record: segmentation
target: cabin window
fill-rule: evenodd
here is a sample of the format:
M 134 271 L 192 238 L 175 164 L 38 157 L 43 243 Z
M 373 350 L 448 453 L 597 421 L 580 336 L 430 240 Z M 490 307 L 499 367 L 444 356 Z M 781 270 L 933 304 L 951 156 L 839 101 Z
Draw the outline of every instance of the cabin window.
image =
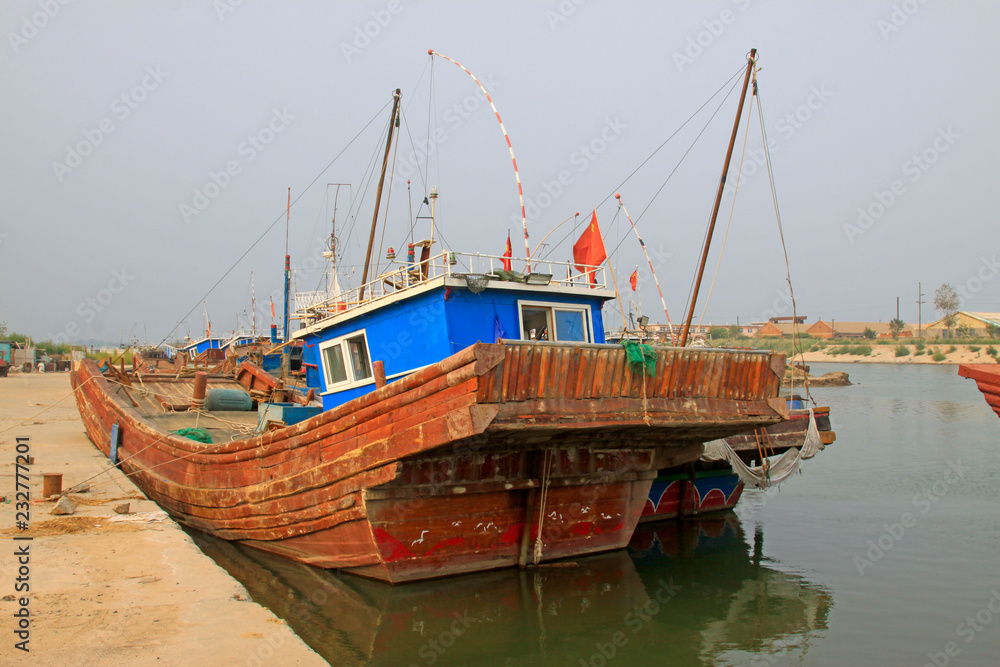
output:
M 356 381 L 372 377 L 372 371 L 369 359 L 365 337 L 362 333 L 362 335 L 347 339 L 347 345 L 350 355 L 354 380 Z
M 319 344 L 320 349 L 327 391 L 341 390 L 356 385 L 364 384 L 372 379 L 372 370 L 365 332 L 356 333 Z
M 532 302 L 520 302 L 519 310 L 523 340 L 574 342 L 591 342 L 591 326 L 589 307 L 564 304 L 547 304 Z
M 344 362 L 343 355 L 342 346 L 338 344 L 325 349 L 324 353 L 326 362 L 326 368 L 327 384 L 339 384 L 348 380 L 346 369 Z

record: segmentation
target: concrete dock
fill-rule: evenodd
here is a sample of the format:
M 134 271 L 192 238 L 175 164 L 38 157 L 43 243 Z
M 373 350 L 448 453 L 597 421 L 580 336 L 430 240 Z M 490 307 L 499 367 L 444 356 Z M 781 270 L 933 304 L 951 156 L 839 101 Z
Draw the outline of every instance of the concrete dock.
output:
M 120 471 L 109 467 L 109 462 L 86 437 L 66 373 L 30 373 L 0 378 L 0 491 L 4 501 L 0 506 L 0 631 L 0 664 L 101 665 L 327 665 L 272 612 L 250 600 L 243 586 L 199 550 L 188 536 Z M 54 502 L 42 500 L 43 473 L 61 473 L 63 491 L 89 479 L 90 491 L 69 495 L 78 505 L 71 516 L 52 516 Z M 30 492 L 28 530 L 18 529 L 17 494 L 17 438 L 24 438 L 35 462 L 27 467 L 27 482 Z M 130 514 L 117 515 L 112 507 L 128 502 Z

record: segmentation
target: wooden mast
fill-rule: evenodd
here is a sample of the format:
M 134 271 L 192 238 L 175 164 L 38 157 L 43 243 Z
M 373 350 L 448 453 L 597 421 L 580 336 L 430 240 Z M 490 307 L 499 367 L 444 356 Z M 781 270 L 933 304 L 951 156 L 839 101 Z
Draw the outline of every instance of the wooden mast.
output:
M 732 133 L 724 164 L 713 211 L 701 258 L 688 315 L 683 328 L 679 344 L 682 348 L 686 344 L 697 300 L 717 217 L 720 209 L 722 197 L 733 152 L 746 95 L 756 58 L 756 49 L 751 49 L 741 95 Z
M 381 197 L 385 178 L 388 160 L 391 148 L 394 129 L 397 125 L 398 109 L 401 93 L 397 87 L 393 95 L 393 106 L 381 171 L 380 179 L 378 185 L 372 223 L 363 271 L 362 282 L 359 292 L 359 301 L 363 300 L 365 287 L 368 281 L 369 266 L 374 243 Z

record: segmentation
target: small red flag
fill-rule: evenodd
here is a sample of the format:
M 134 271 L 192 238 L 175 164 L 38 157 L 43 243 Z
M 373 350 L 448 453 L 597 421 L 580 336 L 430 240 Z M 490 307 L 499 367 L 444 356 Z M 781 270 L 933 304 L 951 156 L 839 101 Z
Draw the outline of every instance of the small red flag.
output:
M 637 273 L 637 268 L 631 276 L 629 280 L 631 287 L 632 291 L 636 291 L 638 278 Z
M 505 271 L 512 271 L 512 248 L 509 231 L 505 249 L 503 256 L 503 267 Z
M 270 297 L 270 305 L 271 315 L 272 321 L 275 317 L 275 308 L 273 300 L 273 297 Z
M 596 270 L 587 268 L 584 266 L 600 266 L 607 258 L 606 253 L 595 210 L 591 221 L 573 248 L 573 257 L 577 270 L 588 275 L 591 285 L 596 285 Z

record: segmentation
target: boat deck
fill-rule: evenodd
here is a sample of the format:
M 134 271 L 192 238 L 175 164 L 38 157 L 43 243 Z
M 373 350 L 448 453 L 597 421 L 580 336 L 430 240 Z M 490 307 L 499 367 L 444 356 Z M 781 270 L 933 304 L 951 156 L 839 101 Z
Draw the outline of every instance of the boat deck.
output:
M 112 382 L 113 393 L 129 404 L 149 422 L 167 431 L 175 431 L 186 428 L 204 428 L 211 435 L 213 443 L 224 442 L 246 437 L 256 433 L 258 425 L 258 411 L 211 411 L 190 409 L 193 391 L 193 378 L 178 378 L 171 376 L 145 377 L 129 386 L 119 382 Z M 236 380 L 227 376 L 209 376 L 208 388 L 244 389 Z

